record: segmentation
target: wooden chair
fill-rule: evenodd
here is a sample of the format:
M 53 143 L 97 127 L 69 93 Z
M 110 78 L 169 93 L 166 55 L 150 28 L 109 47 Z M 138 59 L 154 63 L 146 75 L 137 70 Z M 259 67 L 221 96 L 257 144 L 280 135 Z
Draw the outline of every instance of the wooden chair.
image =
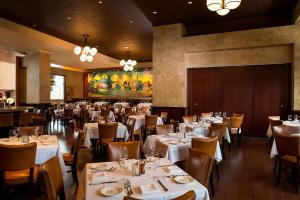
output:
M 294 170 L 293 177 L 292 176 L 294 184 L 295 182 L 296 191 L 298 194 L 299 175 L 300 169 L 300 136 L 296 136 L 290 135 L 292 136 L 288 136 L 281 134 L 277 134 L 275 131 L 274 137 L 276 144 L 278 152 L 279 166 L 277 180 L 277 185 L 278 187 L 280 183 L 281 175 L 282 171 L 287 168 L 290 168 Z
M 63 120 L 65 124 L 66 122 L 69 123 L 71 119 L 72 121 L 73 117 L 73 109 L 72 108 L 70 109 L 66 108 L 64 109 Z
M 213 196 L 215 192 L 214 189 L 214 185 L 212 175 L 212 170 L 214 162 L 214 158 L 210 155 L 206 154 L 199 150 L 195 148 L 190 148 L 189 151 L 189 157 L 187 161 L 186 170 L 186 172 L 194 178 L 199 182 L 205 187 L 209 187 L 208 186 L 210 182 L 210 184 L 211 189 Z
M 133 133 L 133 141 L 139 141 L 140 143 L 140 148 L 141 158 L 145 158 L 144 156 L 144 152 L 143 147 L 144 145 L 142 136 L 141 129 L 137 129 L 139 130 L 135 130 Z
M 283 125 L 283 121 L 279 119 L 279 120 L 275 118 L 273 119 L 269 117 L 269 128 L 267 129 L 271 128 L 271 134 L 269 140 L 269 145 L 271 145 L 273 141 L 274 137 L 273 139 L 273 131 L 272 133 L 273 128 L 271 127 L 277 126 L 281 126 Z M 274 117 L 276 117 L 275 115 Z
M 81 142 L 83 139 L 83 131 L 79 131 L 78 134 L 78 135 L 73 143 L 73 145 L 70 153 L 64 153 L 63 155 L 63 159 L 65 163 L 66 166 L 70 166 L 72 170 L 67 172 L 71 172 L 74 180 L 77 186 L 78 184 L 77 167 L 77 162 L 78 154 L 80 150 L 81 146 Z
M 160 115 L 162 119 L 164 124 L 167 123 L 168 117 L 168 112 L 161 112 L 161 114 Z
M 49 112 L 48 110 L 44 110 L 42 111 L 41 111 L 39 115 L 33 115 L 32 118 L 33 124 L 36 126 L 43 126 L 45 132 L 47 132 L 48 118 Z
M 175 134 L 178 126 L 179 128 L 179 122 L 180 121 L 176 120 L 171 119 L 170 122 L 171 125 L 173 125 L 173 131 Z
M 145 131 L 144 139 L 145 139 L 147 135 L 155 134 L 155 128 L 157 123 L 158 115 L 145 115 L 145 125 L 143 127 L 144 133 Z
M 8 137 L 9 135 L 9 130 L 13 128 L 14 124 L 13 118 L 13 114 L 11 113 L 7 114 L 0 114 L 0 138 L 4 137 Z
M 170 125 L 156 125 L 156 133 L 157 135 L 166 134 L 173 131 L 173 125 L 169 124 Z
M 128 118 L 127 123 L 127 128 L 129 135 L 130 140 L 134 139 L 132 138 L 133 134 L 136 121 L 136 119 L 132 118 Z
M 101 155 L 104 149 L 104 146 L 109 144 L 110 143 L 114 142 L 116 137 L 118 125 L 117 123 L 112 123 L 110 124 L 98 124 L 98 128 L 99 138 L 98 143 L 96 146 L 96 152 L 99 153 L 100 151 Z M 99 146 L 100 148 L 97 147 Z
M 213 158 L 215 157 L 216 148 L 218 140 L 218 137 L 215 137 L 211 138 L 192 138 L 191 147 L 196 149 L 203 153 L 207 154 L 208 155 Z M 219 179 L 219 170 L 218 165 L 215 161 L 214 163 L 216 164 L 214 165 L 216 169 L 217 176 Z M 211 185 L 212 193 L 214 194 L 213 176 L 211 176 Z
M 232 117 L 231 120 L 230 134 L 233 140 L 233 135 L 237 135 L 238 141 L 238 146 L 240 146 L 242 132 L 241 134 L 241 128 L 243 121 L 243 117 L 239 116 L 240 117 Z
M 183 116 L 182 119 L 183 117 L 183 122 L 186 124 L 193 122 L 193 116 Z
M 16 185 L 28 183 L 29 187 L 29 197 L 31 197 L 32 183 L 37 182 L 38 172 L 38 168 L 39 167 L 35 166 L 36 151 L 37 143 L 29 143 L 22 145 L 6 145 L 0 144 L 0 153 L 1 157 L 0 162 L 0 174 L 2 186 L 0 194 L 4 194 L 4 200 L 6 195 L 6 185 Z
M 201 113 L 201 116 L 204 118 L 211 118 L 213 116 L 213 112 L 207 112 L 205 113 Z
M 24 135 L 28 135 L 29 136 L 33 135 L 34 131 L 34 127 L 20 127 L 19 130 L 19 134 L 20 136 Z
M 106 121 L 110 120 L 109 119 L 110 110 L 107 109 L 103 110 L 105 109 L 101 109 L 101 117 Z
M 228 131 L 227 124 L 225 123 L 213 123 L 212 123 L 210 128 L 209 126 L 209 132 L 208 136 L 211 137 L 218 137 L 219 143 L 221 148 L 222 156 L 224 159 L 225 161 L 225 153 L 224 148 L 225 136 L 227 129 Z M 227 144 L 230 145 L 230 143 Z
M 268 120 L 280 120 L 280 116 L 268 116 Z
M 32 126 L 33 124 L 33 113 L 31 112 L 25 112 L 23 113 L 19 113 L 19 118 L 18 125 L 21 126 Z
M 108 144 L 108 155 L 109 161 L 117 161 L 120 159 L 120 155 L 121 155 L 124 148 L 127 148 L 128 152 L 128 159 L 139 159 L 141 158 L 140 153 L 140 142 L 138 141 L 133 141 L 129 142 L 115 142 Z
M 63 177 L 59 161 L 57 157 L 54 157 L 44 163 L 41 167 L 40 174 L 39 172 L 40 176 L 41 183 L 44 189 L 46 197 L 47 200 L 58 200 L 58 196 L 60 200 L 66 200 L 65 195 Z
M 240 117 L 244 118 L 244 114 L 237 113 L 233 113 L 233 117 Z

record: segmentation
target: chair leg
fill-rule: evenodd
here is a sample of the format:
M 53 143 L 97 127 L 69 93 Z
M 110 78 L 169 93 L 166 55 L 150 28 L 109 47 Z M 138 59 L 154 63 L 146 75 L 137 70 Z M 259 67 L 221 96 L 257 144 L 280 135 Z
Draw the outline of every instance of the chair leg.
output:
M 240 142 L 241 138 L 241 136 L 238 132 L 237 136 L 238 138 L 238 145 L 240 148 L 240 144 L 241 140 Z
M 276 173 L 278 162 L 278 156 L 275 156 L 274 170 L 275 175 Z
M 221 146 L 221 150 L 222 156 L 224 160 L 226 159 L 225 156 L 224 145 L 224 141 L 223 139 Z
M 79 182 L 78 183 L 77 169 L 76 163 L 73 168 L 74 172 L 74 179 L 77 186 L 78 186 Z
M 217 176 L 218 181 L 220 177 L 219 171 L 219 167 L 217 162 L 215 160 L 215 165 L 214 163 L 215 167 Z
M 212 173 L 210 176 L 210 180 L 209 181 L 212 194 L 213 197 L 215 193 L 215 191 L 213 179 Z
M 282 169 L 282 164 L 280 159 L 279 161 L 279 167 L 278 172 L 277 181 L 276 185 L 279 186 L 281 177 Z

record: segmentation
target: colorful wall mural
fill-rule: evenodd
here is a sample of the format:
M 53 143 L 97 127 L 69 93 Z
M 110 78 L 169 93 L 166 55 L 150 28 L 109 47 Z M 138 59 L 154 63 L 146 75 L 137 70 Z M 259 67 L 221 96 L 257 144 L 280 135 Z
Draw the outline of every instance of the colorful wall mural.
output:
M 130 72 L 126 72 L 121 69 L 114 69 L 94 71 L 88 73 L 88 97 L 113 98 L 130 98 L 134 99 L 143 98 L 152 98 L 152 83 L 153 77 L 152 72 L 152 68 L 137 68 Z

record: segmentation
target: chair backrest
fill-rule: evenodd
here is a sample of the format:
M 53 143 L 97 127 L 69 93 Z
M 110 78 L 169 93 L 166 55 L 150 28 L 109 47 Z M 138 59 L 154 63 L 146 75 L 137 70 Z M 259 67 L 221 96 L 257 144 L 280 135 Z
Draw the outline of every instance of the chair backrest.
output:
M 64 116 L 74 117 L 73 116 L 73 109 L 69 109 L 65 108 L 64 111 Z
M 185 123 L 189 123 L 193 122 L 193 116 L 184 116 L 182 117 L 183 119 L 184 124 Z
M 278 125 L 280 126 L 271 126 L 272 134 L 272 135 L 276 134 L 285 135 L 289 135 L 289 134 L 283 125 Z
M 300 136 L 295 136 L 291 135 L 289 136 L 281 134 L 279 134 L 275 132 L 273 135 L 273 136 L 275 140 L 278 152 L 278 155 L 283 156 L 288 155 L 297 157 L 299 162 L 300 152 Z
M 213 157 L 215 156 L 216 146 L 218 141 L 218 137 L 214 137 L 212 138 L 192 138 L 192 145 L 191 143 L 192 148 L 195 148 L 202 152 L 207 154 Z
M 177 127 L 179 127 L 179 122 L 180 121 L 171 119 L 170 121 L 170 125 L 171 123 L 173 127 L 173 132 L 176 132 Z
M 231 128 L 241 128 L 243 121 L 243 117 L 232 117 L 231 120 Z
M 34 131 L 34 127 L 21 127 L 20 126 L 19 131 L 20 136 L 26 135 L 30 136 L 33 135 Z
M 11 113 L 7 114 L 0 114 L 0 128 L 5 127 L 13 127 L 13 114 Z
M 73 146 L 74 146 L 73 148 L 73 152 L 72 152 L 74 160 L 74 163 L 77 163 L 77 160 L 78 154 L 80 150 L 84 134 L 84 132 L 80 130 L 78 133 L 77 137 L 75 139 Z
M 176 198 L 170 199 L 173 200 L 194 200 L 196 199 L 196 195 L 194 191 L 189 191 L 184 194 Z M 123 200 L 139 200 L 137 199 L 132 197 L 126 196 L 124 196 Z
M 105 110 L 101 109 L 101 115 L 105 120 L 109 119 L 109 116 L 110 110 Z
M 59 200 L 64 200 L 65 198 L 64 185 L 62 173 L 59 161 L 57 157 L 54 157 L 47 161 L 41 166 L 40 175 L 42 184 L 45 191 L 46 198 L 49 200 L 57 200 L 59 195 Z
M 210 127 L 209 128 L 209 132 L 208 136 L 211 137 L 218 137 L 220 143 L 222 143 L 222 141 L 226 133 L 227 125 L 226 123 L 212 123 Z
M 33 121 L 32 120 L 33 113 L 29 112 L 25 112 L 23 113 L 19 113 L 19 126 L 28 126 L 32 125 Z
M 173 131 L 173 125 L 171 124 L 167 125 L 156 125 L 156 133 L 159 134 L 157 135 L 166 134 Z
M 283 121 L 281 120 L 272 120 L 272 118 L 269 122 L 271 126 L 271 127 L 276 126 L 282 126 L 283 125 Z
M 132 108 L 130 107 L 125 107 L 125 115 L 130 115 L 132 112 Z
M 140 159 L 140 142 L 138 141 L 133 141 L 131 142 L 117 142 L 109 143 L 108 145 L 108 149 L 109 161 L 115 161 L 119 160 L 124 148 L 127 148 L 128 155 L 128 159 Z
M 116 123 L 111 123 L 109 124 L 98 124 L 99 138 L 115 138 L 117 133 L 118 124 Z
M 223 117 L 223 123 L 226 123 L 227 124 L 227 128 L 230 128 L 231 126 L 231 118 L 229 117 Z
M 158 115 L 145 115 L 145 125 L 148 126 L 156 125 L 157 123 L 157 121 Z
M 0 162 L 0 170 L 7 171 L 16 171 L 34 168 L 36 155 L 36 150 L 37 144 L 35 143 L 27 143 L 29 144 L 17 145 L 6 145 L 0 144 L 0 153 L 1 157 Z
M 274 120 L 280 120 L 280 116 L 268 116 L 268 119 L 269 121 Z
M 132 118 L 128 118 L 127 123 L 127 129 L 129 133 L 130 139 L 132 139 L 132 136 L 134 129 L 136 121 L 136 119 Z
M 213 157 L 202 152 L 197 149 L 193 148 L 190 148 L 189 151 L 189 157 L 187 161 L 187 166 L 186 170 L 189 175 L 190 175 L 203 185 L 206 187 L 208 186 L 209 180 L 211 173 L 214 161 L 214 159 Z
M 203 113 L 200 115 L 204 118 L 209 118 L 213 116 L 213 112 L 205 112 L 207 113 Z

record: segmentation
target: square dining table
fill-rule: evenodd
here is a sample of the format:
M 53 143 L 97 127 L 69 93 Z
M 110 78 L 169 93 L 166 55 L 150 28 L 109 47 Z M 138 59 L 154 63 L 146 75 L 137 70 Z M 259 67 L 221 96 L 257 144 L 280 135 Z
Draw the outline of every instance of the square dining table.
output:
M 148 199 L 163 200 L 175 198 L 191 190 L 195 191 L 197 200 L 209 200 L 209 194 L 207 188 L 191 177 L 192 182 L 185 184 L 176 182 L 175 176 L 188 176 L 188 174 L 175 165 L 174 165 L 167 159 L 162 158 L 152 162 L 147 162 L 145 166 L 145 174 L 138 176 L 133 176 L 131 168 L 134 160 L 126 160 L 125 164 L 119 165 L 118 162 L 94 163 L 87 164 L 80 179 L 80 187 L 83 191 L 84 197 L 78 197 L 87 200 L 101 199 L 114 200 L 122 200 L 124 196 L 129 194 L 124 188 L 124 181 L 127 180 L 130 182 L 132 193 L 131 197 L 138 199 Z M 109 187 L 116 187 L 123 188 L 122 192 L 115 196 L 105 196 L 105 192 L 103 195 L 103 190 Z M 142 192 L 141 187 L 146 188 L 151 186 L 156 189 L 149 192 Z M 99 172 L 96 170 L 103 170 L 104 168 L 109 169 L 104 172 Z M 102 178 L 97 177 L 97 172 L 101 177 Z M 167 170 L 172 167 L 171 171 Z

